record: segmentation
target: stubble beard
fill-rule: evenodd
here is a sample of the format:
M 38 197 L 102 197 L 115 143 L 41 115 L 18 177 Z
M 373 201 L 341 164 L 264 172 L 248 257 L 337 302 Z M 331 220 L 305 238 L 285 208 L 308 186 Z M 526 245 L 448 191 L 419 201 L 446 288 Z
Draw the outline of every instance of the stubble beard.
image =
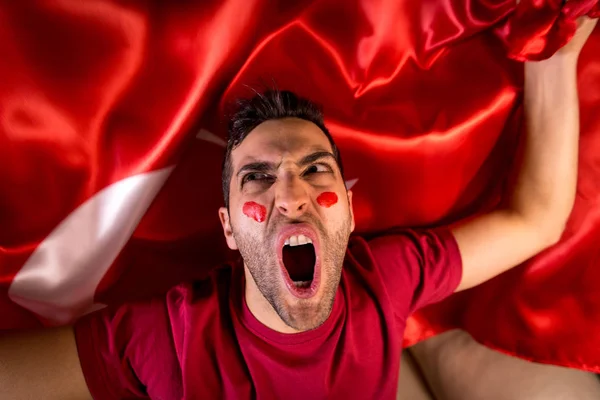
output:
M 255 236 L 239 234 L 233 229 L 233 234 L 240 252 L 249 271 L 259 290 L 285 324 L 296 330 L 303 331 L 314 329 L 323 324 L 329 316 L 333 307 L 335 296 L 341 277 L 342 268 L 350 234 L 351 218 L 350 214 L 341 228 L 330 236 L 325 231 L 322 225 L 316 221 L 310 221 L 317 229 L 321 237 L 320 247 L 321 251 L 321 276 L 322 294 L 319 299 L 295 299 L 294 304 L 287 304 L 286 296 L 287 289 L 281 285 L 282 280 L 280 268 L 277 258 L 277 254 L 273 252 L 277 224 L 273 224 L 264 241 Z

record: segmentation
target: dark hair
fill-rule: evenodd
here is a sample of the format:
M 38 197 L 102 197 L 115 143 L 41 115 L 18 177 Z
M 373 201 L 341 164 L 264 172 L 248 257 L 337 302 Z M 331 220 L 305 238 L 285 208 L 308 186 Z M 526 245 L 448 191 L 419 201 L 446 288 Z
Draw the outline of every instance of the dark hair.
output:
M 315 124 L 324 132 L 332 147 L 333 153 L 343 178 L 343 169 L 340 155 L 337 147 L 324 122 L 323 113 L 319 106 L 307 99 L 300 97 L 289 91 L 282 91 L 270 89 L 262 93 L 255 92 L 255 96 L 248 99 L 241 99 L 236 102 L 236 108 L 229 121 L 227 146 L 222 166 L 222 188 L 226 207 L 229 208 L 230 183 L 232 174 L 231 153 L 236 147 L 240 145 L 252 130 L 265 121 L 292 117 L 306 120 Z

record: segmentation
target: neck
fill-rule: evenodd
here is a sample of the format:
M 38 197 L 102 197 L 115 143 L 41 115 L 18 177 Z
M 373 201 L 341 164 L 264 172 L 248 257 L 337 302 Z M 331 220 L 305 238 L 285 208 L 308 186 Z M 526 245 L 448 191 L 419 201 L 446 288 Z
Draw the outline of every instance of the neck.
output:
M 282 320 L 269 302 L 262 294 L 258 288 L 249 270 L 244 265 L 245 283 L 245 300 L 250 311 L 257 320 L 264 325 L 273 330 L 282 333 L 297 333 L 302 332 L 289 326 Z

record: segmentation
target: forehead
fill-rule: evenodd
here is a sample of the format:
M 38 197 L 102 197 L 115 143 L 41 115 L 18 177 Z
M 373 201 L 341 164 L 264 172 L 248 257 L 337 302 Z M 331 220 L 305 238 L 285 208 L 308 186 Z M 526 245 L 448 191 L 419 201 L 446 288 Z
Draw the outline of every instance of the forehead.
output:
M 252 130 L 237 148 L 232 151 L 232 160 L 234 167 L 249 159 L 279 159 L 283 156 L 299 157 L 317 151 L 333 151 L 330 142 L 322 130 L 312 122 L 296 118 L 287 118 L 283 119 L 265 121 Z

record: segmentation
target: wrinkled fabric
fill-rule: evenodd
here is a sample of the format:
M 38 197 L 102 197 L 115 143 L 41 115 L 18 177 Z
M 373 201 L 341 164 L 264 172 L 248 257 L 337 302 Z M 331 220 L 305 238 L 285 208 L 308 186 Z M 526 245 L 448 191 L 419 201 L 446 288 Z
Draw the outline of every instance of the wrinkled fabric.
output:
M 576 31 L 578 18 L 584 16 L 595 18 L 600 17 L 600 5 L 597 0 L 571 0 L 567 2 L 563 0 L 550 0 L 546 1 L 528 0 L 522 0 L 516 8 L 514 15 L 508 21 L 509 26 L 507 39 L 508 53 L 511 58 L 521 61 L 534 60 L 538 61 L 549 58 L 572 38 Z
M 347 185 L 352 187 L 358 233 L 375 233 L 394 227 L 443 225 L 493 208 L 509 190 L 514 157 L 521 134 L 523 73 L 519 60 L 546 58 L 571 37 L 576 16 L 598 13 L 598 1 L 575 1 L 561 9 L 557 0 L 522 1 L 515 12 L 515 1 L 302 1 L 298 2 L 249 0 L 186 2 L 136 1 L 5 1 L 0 1 L 0 263 L 0 328 L 30 327 L 62 324 L 96 308 L 162 293 L 177 282 L 205 276 L 211 267 L 232 257 L 223 240 L 216 209 L 222 204 L 220 169 L 228 103 L 239 96 L 252 96 L 251 88 L 273 87 L 293 90 L 323 105 L 328 125 L 343 155 Z M 600 350 L 596 337 L 600 327 L 600 245 L 600 59 L 600 30 L 594 31 L 578 62 L 582 128 L 576 204 L 560 243 L 513 270 L 415 315 L 408 321 L 405 346 L 454 327 L 464 328 L 485 345 L 528 359 L 600 372 Z

